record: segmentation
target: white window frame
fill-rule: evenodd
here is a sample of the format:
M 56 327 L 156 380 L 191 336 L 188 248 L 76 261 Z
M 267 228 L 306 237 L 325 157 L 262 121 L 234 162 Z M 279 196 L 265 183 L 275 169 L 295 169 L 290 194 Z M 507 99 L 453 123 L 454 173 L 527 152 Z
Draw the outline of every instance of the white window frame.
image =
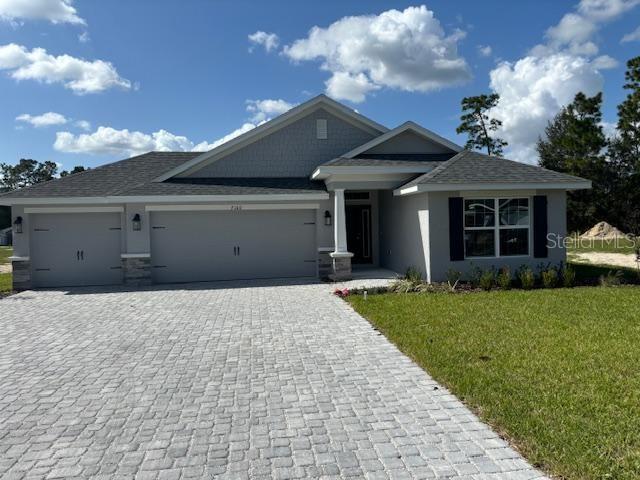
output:
M 479 196 L 463 197 L 463 232 L 470 231 L 481 231 L 494 230 L 494 255 L 490 256 L 467 256 L 466 249 L 466 241 L 464 241 L 464 250 L 465 260 L 477 260 L 503 258 L 508 259 L 527 258 L 531 257 L 532 245 L 532 197 L 524 195 L 520 196 L 505 195 L 503 196 Z M 493 227 L 467 227 L 465 224 L 466 200 L 489 200 L 493 201 L 495 214 Z M 529 220 L 527 225 L 500 225 L 499 216 L 499 202 L 502 200 L 517 200 L 520 199 L 527 199 L 529 212 L 528 217 Z M 500 230 L 510 230 L 512 229 L 528 229 L 527 242 L 527 253 L 522 255 L 500 255 Z

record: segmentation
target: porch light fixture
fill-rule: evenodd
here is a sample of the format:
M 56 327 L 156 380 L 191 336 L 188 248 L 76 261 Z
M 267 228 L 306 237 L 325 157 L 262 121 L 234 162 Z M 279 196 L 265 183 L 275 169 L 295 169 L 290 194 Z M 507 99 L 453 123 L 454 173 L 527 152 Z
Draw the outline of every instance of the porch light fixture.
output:
M 325 210 L 324 217 L 324 222 L 325 226 L 331 226 L 332 224 L 332 217 L 331 213 L 327 210 Z
M 136 213 L 132 219 L 132 229 L 135 231 L 140 231 L 141 229 L 141 219 L 140 215 Z
M 14 222 L 14 232 L 17 234 L 22 234 L 23 232 L 23 219 L 21 216 L 17 216 Z

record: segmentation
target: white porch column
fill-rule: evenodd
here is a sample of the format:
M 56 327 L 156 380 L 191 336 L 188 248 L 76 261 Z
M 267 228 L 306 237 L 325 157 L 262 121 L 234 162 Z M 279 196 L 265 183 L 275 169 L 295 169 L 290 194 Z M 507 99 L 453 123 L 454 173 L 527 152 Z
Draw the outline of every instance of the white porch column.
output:
M 336 189 L 334 192 L 334 253 L 339 254 L 348 253 L 347 246 L 346 224 L 345 211 L 344 189 Z

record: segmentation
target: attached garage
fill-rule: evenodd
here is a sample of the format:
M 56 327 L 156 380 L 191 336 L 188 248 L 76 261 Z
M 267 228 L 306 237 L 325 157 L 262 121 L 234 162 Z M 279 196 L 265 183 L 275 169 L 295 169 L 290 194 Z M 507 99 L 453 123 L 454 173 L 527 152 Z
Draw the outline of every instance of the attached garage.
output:
M 86 212 L 88 213 L 32 213 L 30 217 L 30 241 L 32 280 L 34 287 L 57 287 L 113 285 L 122 283 L 121 248 L 122 239 L 121 213 Z
M 301 209 L 268 209 L 257 210 L 246 209 L 238 210 L 190 211 L 152 211 L 151 216 L 151 246 L 152 278 L 155 283 L 168 283 L 289 277 L 316 277 L 316 243 L 315 210 L 309 208 Z

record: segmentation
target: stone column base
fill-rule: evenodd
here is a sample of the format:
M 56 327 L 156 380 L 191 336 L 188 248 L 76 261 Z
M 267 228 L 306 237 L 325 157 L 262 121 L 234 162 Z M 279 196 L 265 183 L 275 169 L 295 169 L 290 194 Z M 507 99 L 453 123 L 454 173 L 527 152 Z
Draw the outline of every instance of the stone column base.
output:
M 151 276 L 151 259 L 148 257 L 122 257 L 123 277 L 124 284 L 128 286 L 144 286 L 151 285 L 152 281 Z
M 14 291 L 21 291 L 31 289 L 32 285 L 30 261 L 29 259 L 23 259 L 19 260 L 15 259 L 12 262 L 12 286 Z
M 346 252 L 344 253 L 333 252 L 329 254 L 332 260 L 332 270 L 328 278 L 333 281 L 343 281 L 352 279 L 351 259 L 354 254 Z

